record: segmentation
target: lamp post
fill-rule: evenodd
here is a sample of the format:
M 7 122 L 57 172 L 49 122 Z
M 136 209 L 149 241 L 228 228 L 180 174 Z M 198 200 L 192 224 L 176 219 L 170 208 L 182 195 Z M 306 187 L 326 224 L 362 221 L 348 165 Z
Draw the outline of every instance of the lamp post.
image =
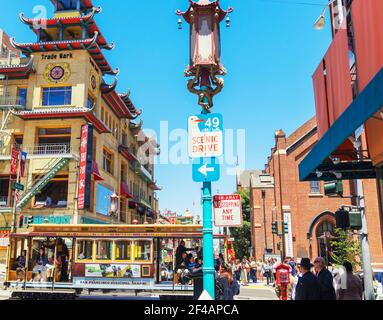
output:
M 190 61 L 189 65 L 184 72 L 185 77 L 189 78 L 187 87 L 190 92 L 198 96 L 198 103 L 202 108 L 202 114 L 206 115 L 210 113 L 213 106 L 213 97 L 223 89 L 224 83 L 223 79 L 217 77 L 226 75 L 226 70 L 221 62 L 220 23 L 233 11 L 232 7 L 225 11 L 220 7 L 219 0 L 211 2 L 208 0 L 200 0 L 196 2 L 189 0 L 190 6 L 186 12 L 182 12 L 177 10 L 176 14 L 184 19 L 190 26 Z M 211 181 L 204 181 L 202 189 L 203 221 L 203 284 L 204 290 L 213 300 L 215 296 L 215 279 L 214 260 L 213 237 L 212 198 L 212 188 Z M 178 28 L 182 30 L 182 20 L 178 19 Z M 226 19 L 226 26 L 230 27 L 230 20 Z
M 114 224 L 114 218 L 117 217 L 119 205 L 119 196 L 114 192 L 110 197 L 110 213 L 109 211 L 111 218 L 112 216 L 112 224 Z

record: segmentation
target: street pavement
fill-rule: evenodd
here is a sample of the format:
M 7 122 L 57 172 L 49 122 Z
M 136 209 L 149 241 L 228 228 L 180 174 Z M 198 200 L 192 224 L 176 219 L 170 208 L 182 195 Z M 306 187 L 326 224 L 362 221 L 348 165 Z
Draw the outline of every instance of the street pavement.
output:
M 251 283 L 247 286 L 245 286 L 241 285 L 240 294 L 239 296 L 235 297 L 235 300 L 278 300 L 277 296 L 276 296 L 274 288 L 263 283 L 259 283 L 255 284 Z

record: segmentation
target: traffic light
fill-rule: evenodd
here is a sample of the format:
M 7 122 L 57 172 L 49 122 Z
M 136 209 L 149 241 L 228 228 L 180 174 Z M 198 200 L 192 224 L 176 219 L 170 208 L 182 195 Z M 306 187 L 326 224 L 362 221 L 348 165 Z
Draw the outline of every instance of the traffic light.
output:
M 33 224 L 33 216 L 29 216 L 28 219 L 28 225 Z
M 346 230 L 350 228 L 350 220 L 349 211 L 343 209 L 339 209 L 335 214 L 336 222 L 336 228 Z
M 353 230 L 361 230 L 362 228 L 362 220 L 361 211 L 356 209 L 354 209 L 349 212 L 349 216 L 350 228 Z
M 343 195 L 343 185 L 342 181 L 331 181 L 333 182 L 328 182 L 324 184 L 324 189 L 326 197 L 327 196 L 338 196 L 342 197 Z
M 272 233 L 276 235 L 278 235 L 278 222 L 272 222 Z
M 287 222 L 283 222 L 283 234 L 288 234 L 289 232 L 289 224 Z

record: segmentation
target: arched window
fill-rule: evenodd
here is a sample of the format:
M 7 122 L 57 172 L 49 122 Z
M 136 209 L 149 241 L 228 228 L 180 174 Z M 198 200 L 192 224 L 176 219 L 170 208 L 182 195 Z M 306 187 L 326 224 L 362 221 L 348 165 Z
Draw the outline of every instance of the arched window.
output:
M 329 232 L 330 232 L 331 235 L 334 235 L 335 233 L 335 224 L 328 220 L 325 220 L 318 226 L 316 230 L 316 234 L 317 238 L 322 237 L 324 233 Z

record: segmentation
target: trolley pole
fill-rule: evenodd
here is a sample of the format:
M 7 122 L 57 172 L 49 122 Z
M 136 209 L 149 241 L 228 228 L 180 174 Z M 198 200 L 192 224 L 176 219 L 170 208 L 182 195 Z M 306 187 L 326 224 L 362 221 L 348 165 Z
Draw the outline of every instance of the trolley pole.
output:
M 204 291 L 205 289 L 214 300 L 215 294 L 215 272 L 214 268 L 213 235 L 212 206 L 212 201 L 211 182 L 203 182 L 203 198 L 202 196 L 203 203 L 203 283 Z

